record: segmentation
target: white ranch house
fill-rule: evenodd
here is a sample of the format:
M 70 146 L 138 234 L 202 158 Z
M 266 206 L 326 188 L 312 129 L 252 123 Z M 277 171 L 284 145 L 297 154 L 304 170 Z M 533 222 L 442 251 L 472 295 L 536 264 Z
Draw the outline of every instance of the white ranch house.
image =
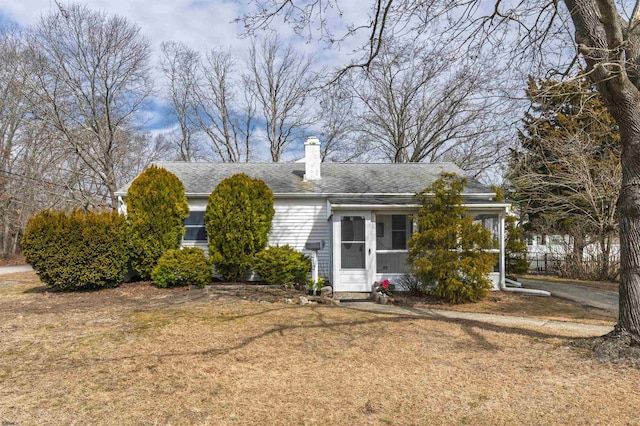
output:
M 317 138 L 310 137 L 305 144 L 305 158 L 295 163 L 216 163 L 160 162 L 155 164 L 172 172 L 183 182 L 190 207 L 190 217 L 185 221 L 186 229 L 182 246 L 193 246 L 207 249 L 207 237 L 203 220 L 208 197 L 221 180 L 239 172 L 264 181 L 274 193 L 275 214 L 269 239 L 269 245 L 289 245 L 307 254 L 312 253 L 305 248 L 318 242 L 323 248 L 317 252 L 320 276 L 331 281 L 336 292 L 369 292 L 374 282 L 387 279 L 395 283 L 406 271 L 407 243 L 414 228 L 414 218 L 420 206 L 414 195 L 433 183 L 443 171 L 464 175 L 463 171 L 452 163 L 407 163 L 397 164 L 345 163 L 321 163 L 320 144 Z M 474 179 L 469 178 L 463 194 L 464 202 L 470 214 L 491 231 L 496 242 L 494 249 L 498 259 L 491 276 L 495 289 L 504 288 L 504 220 L 509 204 L 496 202 L 494 193 Z M 122 212 L 127 210 L 123 202 L 128 186 L 118 192 Z

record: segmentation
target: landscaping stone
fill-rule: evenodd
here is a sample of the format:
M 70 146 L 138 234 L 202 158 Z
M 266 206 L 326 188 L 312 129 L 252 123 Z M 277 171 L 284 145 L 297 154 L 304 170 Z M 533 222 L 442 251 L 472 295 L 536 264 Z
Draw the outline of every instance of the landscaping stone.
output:
M 303 306 L 311 304 L 308 298 L 304 296 L 300 296 L 299 299 L 299 304 Z
M 333 288 L 330 286 L 324 286 L 320 289 L 320 293 L 321 297 L 332 297 L 333 293 Z

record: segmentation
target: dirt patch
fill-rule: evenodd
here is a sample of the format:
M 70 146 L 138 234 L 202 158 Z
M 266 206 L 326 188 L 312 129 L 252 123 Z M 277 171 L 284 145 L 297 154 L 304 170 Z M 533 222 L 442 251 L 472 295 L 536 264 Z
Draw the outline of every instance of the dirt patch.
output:
M 570 345 L 577 348 L 585 349 L 587 355 L 592 356 L 602 362 L 607 362 L 617 364 L 628 365 L 636 368 L 640 367 L 640 347 L 637 343 L 633 342 L 629 335 L 614 330 L 614 331 L 605 336 L 577 339 L 571 342 Z
M 17 254 L 19 255 L 14 255 L 7 257 L 0 257 L 0 266 L 13 266 L 26 265 L 26 262 L 24 258 L 21 254 Z
M 131 309 L 141 311 L 180 306 L 186 304 L 219 303 L 233 303 L 241 301 L 249 301 L 261 303 L 271 303 L 282 302 L 286 299 L 296 300 L 302 293 L 292 289 L 282 289 L 278 286 L 256 285 L 240 283 L 208 286 L 204 288 L 190 287 L 179 287 L 162 289 L 155 286 L 149 281 L 126 283 L 114 288 L 68 292 L 62 292 L 54 290 L 40 282 L 35 272 L 0 275 L 0 296 L 7 300 L 12 299 L 14 304 L 0 303 L 0 313 L 15 314 L 35 314 L 45 312 L 54 314 L 75 311 L 113 309 L 121 311 Z

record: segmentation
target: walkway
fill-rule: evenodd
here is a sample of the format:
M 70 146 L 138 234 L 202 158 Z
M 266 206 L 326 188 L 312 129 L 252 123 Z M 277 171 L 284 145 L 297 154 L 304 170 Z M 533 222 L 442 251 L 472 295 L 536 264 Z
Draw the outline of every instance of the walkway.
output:
M 33 271 L 32 267 L 29 265 L 18 265 L 16 266 L 0 266 L 0 275 L 13 274 L 13 273 L 28 272 Z
M 350 302 L 341 302 L 340 305 L 347 308 L 375 312 L 398 315 L 422 316 L 435 319 L 468 320 L 504 326 L 536 327 L 556 331 L 568 331 L 585 337 L 592 336 L 598 336 L 606 334 L 613 330 L 613 326 L 608 326 L 571 322 L 557 321 L 534 318 L 489 314 L 428 309 L 412 308 L 389 305 L 381 305 L 370 302 L 356 301 Z
M 521 279 L 518 281 L 522 283 L 524 288 L 545 290 L 551 292 L 552 296 L 573 301 L 582 305 L 593 307 L 615 313 L 618 313 L 618 292 L 599 288 L 583 286 L 559 282 L 554 282 L 538 280 Z

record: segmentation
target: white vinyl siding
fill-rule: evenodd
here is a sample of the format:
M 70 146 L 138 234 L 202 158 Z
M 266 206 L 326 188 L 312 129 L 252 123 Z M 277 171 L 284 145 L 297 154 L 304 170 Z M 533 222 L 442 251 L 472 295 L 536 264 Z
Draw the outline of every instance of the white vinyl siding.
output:
M 275 213 L 272 224 L 272 228 L 269 239 L 269 245 L 288 245 L 308 255 L 312 253 L 304 249 L 307 242 L 324 240 L 324 248 L 318 252 L 318 263 L 320 277 L 331 279 L 331 245 L 329 223 L 327 217 L 327 204 L 325 199 L 292 199 L 276 199 L 274 203 Z

